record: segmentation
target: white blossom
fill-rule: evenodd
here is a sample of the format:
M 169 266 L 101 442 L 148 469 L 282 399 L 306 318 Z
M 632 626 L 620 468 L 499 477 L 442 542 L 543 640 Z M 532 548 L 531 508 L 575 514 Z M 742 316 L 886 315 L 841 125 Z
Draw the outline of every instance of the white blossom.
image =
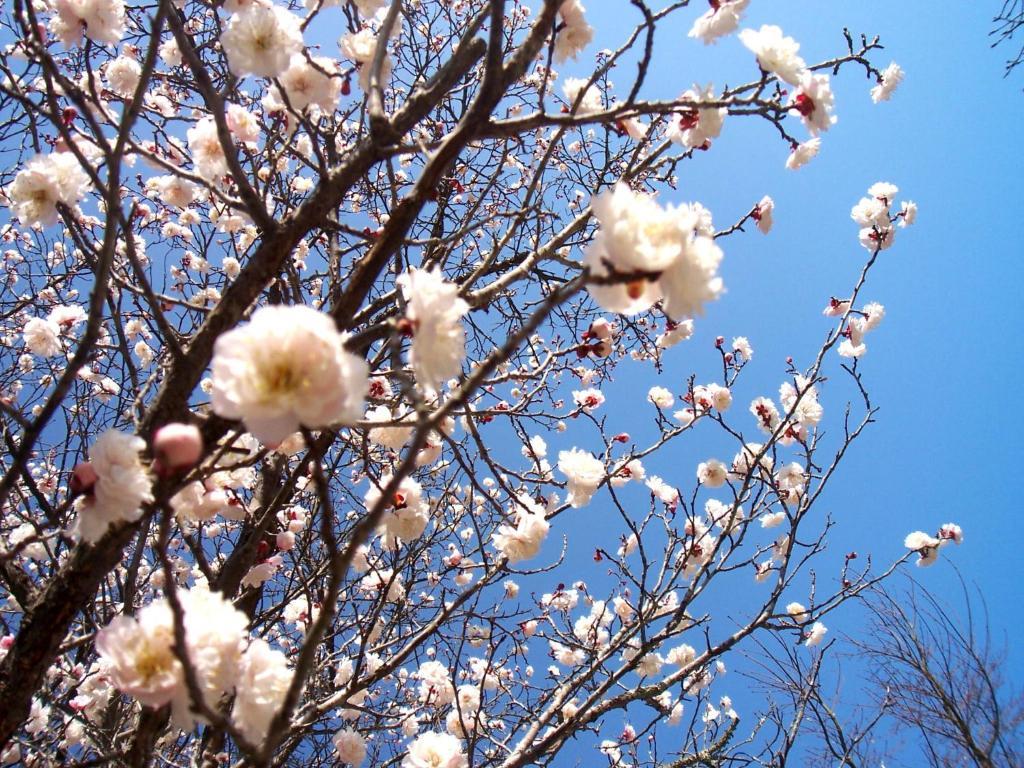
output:
M 888 101 L 903 80 L 905 75 L 903 69 L 894 62 L 888 65 L 882 72 L 878 84 L 872 88 L 870 94 L 873 102 L 877 104 L 882 101 Z
M 604 464 L 590 453 L 573 447 L 570 451 L 561 451 L 559 454 L 558 469 L 567 476 L 569 495 L 568 501 L 573 508 L 579 508 L 587 505 L 605 476 Z
M 465 332 L 460 319 L 469 309 L 468 304 L 458 296 L 458 286 L 446 280 L 437 267 L 430 269 L 411 269 L 396 280 L 406 300 L 406 319 L 411 323 L 412 343 L 410 360 L 419 383 L 426 388 L 435 389 L 445 380 L 460 373 L 465 353 Z
M 798 85 L 807 68 L 805 62 L 798 54 L 800 46 L 793 38 L 784 36 L 780 27 L 773 25 L 762 25 L 759 30 L 744 29 L 738 35 L 743 44 L 756 55 L 759 66 L 766 72 L 777 75 L 780 79 L 794 86 Z
M 365 361 L 344 349 L 345 338 L 338 333 L 331 317 L 304 306 L 266 306 L 255 311 L 249 323 L 219 336 L 214 346 L 212 406 L 222 418 L 241 419 L 257 439 L 273 447 L 301 427 L 318 428 L 340 423 L 353 424 L 362 414 L 362 404 L 368 388 L 368 367 Z
M 72 531 L 75 536 L 89 543 L 94 543 L 104 535 L 111 524 L 137 520 L 141 517 L 143 503 L 152 501 L 150 477 L 139 456 L 146 446 L 141 438 L 114 430 L 107 430 L 98 437 L 89 450 L 90 464 L 97 478 L 87 493 L 79 497 L 75 506 L 77 512 Z
M 58 217 L 57 204 L 73 208 L 85 194 L 89 184 L 89 179 L 76 158 L 71 152 L 34 156 L 17 175 L 6 191 L 6 195 L 15 214 L 24 225 L 40 224 L 46 226 L 56 223 Z
M 262 77 L 277 77 L 286 71 L 293 56 L 303 49 L 302 33 L 299 18 L 286 9 L 272 4 L 251 3 L 232 16 L 220 39 L 231 71 L 240 77 L 250 74 Z

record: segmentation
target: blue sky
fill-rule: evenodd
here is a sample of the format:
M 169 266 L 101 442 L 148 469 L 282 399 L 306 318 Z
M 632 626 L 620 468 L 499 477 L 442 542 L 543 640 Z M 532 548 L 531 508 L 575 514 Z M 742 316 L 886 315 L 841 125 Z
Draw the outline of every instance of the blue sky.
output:
M 945 551 L 937 567 L 912 573 L 938 594 L 959 594 L 953 564 L 986 595 L 994 636 L 1010 640 L 1008 679 L 1024 680 L 1017 607 L 1021 599 L 1017 477 L 1021 476 L 1020 354 L 1022 258 L 1019 205 L 1024 197 L 1024 171 L 1018 127 L 1024 117 L 1024 70 L 1004 80 L 1003 63 L 1011 49 L 990 50 L 988 32 L 999 3 L 752 2 L 742 26 L 775 23 L 800 42 L 808 64 L 843 52 L 843 26 L 855 34 L 880 35 L 886 50 L 875 53 L 875 64 L 900 63 L 907 76 L 891 102 L 873 105 L 863 70 L 849 67 L 834 82 L 838 123 L 824 136 L 821 155 L 797 173 L 783 169 L 788 150 L 768 123 L 730 117 L 712 150 L 681 166 L 679 189 L 662 194 L 667 202 L 699 200 L 712 210 L 719 229 L 738 219 L 765 193 L 776 199 L 775 228 L 767 238 L 754 231 L 722 241 L 726 256 L 722 271 L 729 292 L 698 321 L 695 338 L 672 350 L 664 375 L 654 380 L 649 367 L 622 365 L 607 393 L 609 433 L 635 422 L 633 409 L 610 407 L 628 396 L 637 401 L 654 382 L 680 393 L 690 372 L 707 382 L 721 366 L 712 345 L 715 336 L 748 335 L 755 349 L 754 361 L 737 390 L 735 408 L 742 409 L 757 395 L 776 396 L 789 354 L 804 368 L 830 327 L 820 313 L 830 295 L 846 296 L 866 258 L 848 211 L 874 181 L 891 181 L 920 208 L 917 225 L 899 233 L 894 247 L 883 253 L 862 298 L 885 304 L 886 320 L 868 339 L 869 351 L 860 364 L 880 416 L 854 450 L 821 506 L 837 520 L 826 565 L 852 549 L 882 565 L 901 555 L 904 534 L 955 520 L 965 529 L 965 545 Z M 656 63 L 642 97 L 673 98 L 695 83 L 738 84 L 754 77 L 753 57 L 733 35 L 708 48 L 684 36 L 704 4 L 697 3 L 655 39 Z M 614 47 L 637 13 L 624 2 L 590 1 L 587 14 L 599 37 L 581 59 L 603 47 Z M 692 483 L 691 458 L 716 455 L 715 442 L 699 444 L 699 437 L 660 465 L 680 467 L 681 483 Z M 821 397 L 835 429 L 850 388 L 826 383 Z M 574 530 L 580 558 L 601 533 Z M 611 78 L 625 88 L 632 66 Z M 839 615 L 830 622 L 839 632 L 850 629 Z M 842 374 L 833 357 L 831 374 Z M 727 462 L 734 452 L 717 452 Z

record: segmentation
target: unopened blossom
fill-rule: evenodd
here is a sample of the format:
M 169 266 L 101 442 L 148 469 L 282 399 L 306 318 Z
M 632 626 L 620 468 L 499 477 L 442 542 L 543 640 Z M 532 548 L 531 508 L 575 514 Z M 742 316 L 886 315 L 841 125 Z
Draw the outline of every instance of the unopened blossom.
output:
M 745 46 L 754 53 L 761 69 L 768 73 L 774 74 L 787 83 L 796 86 L 807 69 L 805 61 L 797 54 L 801 46 L 792 38 L 785 36 L 780 27 L 773 25 L 762 25 L 759 30 L 743 29 L 738 36 Z
M 352 728 L 345 728 L 336 733 L 333 740 L 338 759 L 342 763 L 357 768 L 364 762 L 367 752 L 366 742 L 362 735 Z
M 272 720 L 282 706 L 293 677 L 293 672 L 284 653 L 272 647 L 262 638 L 254 638 L 241 656 L 235 681 L 236 691 L 231 717 L 233 723 L 251 743 L 260 744 L 266 737 Z
M 108 429 L 98 437 L 89 450 L 90 466 L 97 478 L 86 493 L 76 500 L 75 507 L 77 512 L 72 531 L 75 536 L 89 543 L 97 542 L 112 524 L 138 520 L 142 514 L 142 504 L 152 500 L 150 477 L 139 456 L 146 446 L 142 438 Z
M 790 170 L 796 170 L 807 164 L 811 160 L 819 153 L 821 144 L 820 138 L 815 137 L 807 141 L 793 147 L 791 152 L 786 161 L 786 168 Z
M 714 43 L 719 37 L 731 33 L 737 29 L 743 12 L 749 4 L 749 0 L 717 0 L 710 4 L 711 8 L 696 20 L 688 35 L 692 38 L 700 39 L 706 44 Z
M 505 555 L 510 563 L 514 563 L 533 558 L 539 553 L 540 547 L 548 533 L 550 525 L 547 521 L 544 508 L 535 502 L 528 495 L 522 494 L 513 501 L 515 526 L 501 525 L 493 536 L 494 546 Z
M 588 291 L 603 308 L 614 312 L 633 314 L 644 311 L 660 299 L 669 318 L 678 319 L 703 314 L 703 304 L 718 297 L 722 290 L 722 282 L 716 273 L 723 254 L 711 237 L 696 232 L 701 225 L 701 213 L 693 206 L 660 206 L 653 197 L 633 191 L 622 182 L 594 198 L 592 209 L 600 227 L 584 255 L 584 263 L 596 279 L 588 285 Z
M 402 768 L 467 768 L 468 760 L 459 739 L 449 733 L 427 732 L 418 736 L 409 747 L 408 751 L 401 764 Z
M 355 423 L 362 416 L 362 404 L 368 388 L 368 367 L 366 361 L 344 349 L 345 338 L 338 332 L 331 318 L 308 306 L 264 306 L 254 312 L 250 322 L 219 336 L 214 346 L 212 405 L 215 413 L 225 418 L 242 420 L 249 431 L 265 444 L 275 446 L 302 426 L 313 428 Z
M 800 78 L 797 90 L 790 103 L 790 109 L 800 116 L 811 135 L 816 137 L 819 132 L 826 131 L 838 120 L 832 114 L 834 103 L 834 96 L 831 89 L 828 75 L 813 73 L 807 70 Z
M 198 462 L 203 452 L 203 441 L 201 433 L 196 426 L 179 423 L 169 423 L 158 429 L 154 435 L 153 442 L 153 450 L 154 456 L 164 470 L 177 471 L 190 468 Z
M 16 175 L 14 180 L 6 190 L 6 197 L 17 218 L 26 226 L 37 225 L 47 226 L 56 223 L 58 217 L 57 204 L 73 208 L 85 194 L 90 182 L 73 153 L 67 152 L 57 152 L 46 155 L 39 155 L 31 159 Z
M 605 471 L 604 464 L 589 452 L 574 448 L 568 451 L 561 451 L 559 455 L 558 468 L 567 477 L 569 496 L 568 501 L 573 508 L 579 508 L 586 505 L 605 477 Z
M 720 135 L 728 110 L 724 107 L 711 107 L 695 106 L 680 114 L 673 114 L 666 133 L 667 138 L 687 148 L 703 148 L 713 139 Z M 702 87 L 698 85 L 682 94 L 681 99 L 700 104 L 704 102 L 712 102 L 717 98 L 712 84 Z
M 888 101 L 904 78 L 905 74 L 901 67 L 897 64 L 893 62 L 888 65 L 882 72 L 878 84 L 872 88 L 870 93 L 873 102 L 878 103 L 882 101 Z
M 125 8 L 122 0 L 56 0 L 52 5 L 57 14 L 52 18 L 50 28 L 56 37 L 68 48 L 79 43 L 84 36 L 97 43 L 115 45 L 121 40 L 125 30 Z
M 411 327 L 412 343 L 410 360 L 420 386 L 435 390 L 447 379 L 460 374 L 465 356 L 465 332 L 461 320 L 470 307 L 460 296 L 457 285 L 445 279 L 439 268 L 434 267 L 428 270 L 413 268 L 399 277 L 396 282 L 401 289 L 406 302 L 406 319 Z
M 291 59 L 288 67 L 278 78 L 291 108 L 299 112 L 313 106 L 327 113 L 333 112 L 337 105 L 343 83 L 338 75 L 338 66 L 333 60 L 326 57 L 313 57 L 310 62 L 300 54 L 294 54 Z
M 766 195 L 761 200 L 754 208 L 751 215 L 755 221 L 759 230 L 764 234 L 768 234 L 773 226 L 773 218 L 774 202 L 772 198 Z
M 260 77 L 276 77 L 282 74 L 288 67 L 293 55 L 301 52 L 303 47 L 302 32 L 299 18 L 285 8 L 267 3 L 252 3 L 232 16 L 226 28 L 221 34 L 220 41 L 228 60 L 229 67 L 235 75 L 240 77 L 250 74 Z
M 554 59 L 556 63 L 562 64 L 568 59 L 576 59 L 578 54 L 592 41 L 594 34 L 592 27 L 587 23 L 584 16 L 586 9 L 579 0 L 564 0 L 559 9 L 559 14 L 561 25 L 555 39 L 554 52 Z
M 579 78 L 567 78 L 562 86 L 563 94 L 574 114 L 582 116 L 599 112 L 604 109 L 600 92 L 595 85 L 587 86 L 588 80 Z M 579 102 L 578 106 L 573 107 Z
M 827 627 L 820 621 L 816 621 L 805 633 L 805 647 L 813 647 L 820 644 L 828 631 Z
M 134 57 L 127 55 L 121 55 L 107 64 L 105 76 L 111 91 L 124 98 L 129 98 L 133 96 L 141 78 L 141 65 Z

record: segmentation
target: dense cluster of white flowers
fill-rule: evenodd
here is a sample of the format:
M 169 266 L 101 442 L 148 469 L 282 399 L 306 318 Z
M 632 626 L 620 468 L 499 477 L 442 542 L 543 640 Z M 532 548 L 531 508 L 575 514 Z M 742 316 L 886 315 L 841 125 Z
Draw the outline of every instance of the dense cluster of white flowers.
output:
M 38 156 L 29 161 L 18 173 L 6 193 L 15 214 L 23 224 L 48 226 L 56 223 L 58 216 L 57 204 L 73 208 L 85 194 L 90 180 L 73 153 L 57 152 Z
M 406 301 L 406 315 L 412 340 L 410 360 L 421 387 L 434 390 L 444 381 L 460 372 L 465 353 L 465 332 L 460 321 L 469 309 L 469 305 L 458 295 L 458 286 L 444 279 L 439 269 L 413 269 L 396 279 Z
M 777 206 L 769 194 L 734 209 L 740 220 L 719 232 L 702 204 L 674 202 L 678 166 L 717 147 L 725 123 L 756 112 L 782 133 L 793 170 L 814 159 L 835 117 L 829 65 L 806 63 L 798 43 L 773 24 L 740 31 L 732 44 L 755 72 L 747 91 L 700 82 L 669 103 L 619 91 L 606 75 L 622 61 L 614 50 L 595 52 L 598 69 L 561 79 L 548 65 L 582 59 L 595 36 L 580 0 L 544 4 L 545 29 L 525 34 L 537 12 L 526 3 L 507 4 L 503 27 L 478 37 L 492 20 L 469 3 L 230 0 L 193 18 L 176 12 L 147 48 L 145 10 L 114 0 L 49 0 L 37 8 L 70 55 L 50 62 L 76 76 L 9 84 L 57 98 L 49 153 L 25 159 L 1 194 L 13 220 L 1 233 L 12 288 L 26 252 L 39 256 L 3 330 L 12 365 L 1 396 L 5 417 L 31 437 L 56 385 L 66 395 L 67 436 L 49 422 L 0 508 L 0 559 L 34 583 L 123 534 L 136 543 L 110 572 L 96 575 L 96 604 L 74 606 L 87 620 L 60 628 L 66 638 L 22 729 L 37 742 L 62 717 L 59 753 L 79 757 L 135 724 L 139 706 L 112 707 L 118 692 L 149 708 L 170 707 L 174 727 L 158 737 L 179 761 L 220 762 L 262 748 L 291 691 L 301 700 L 277 736 L 319 739 L 318 752 L 346 765 L 465 768 L 501 751 L 544 763 L 601 698 L 583 694 L 614 667 L 624 701 L 649 682 L 663 689 L 647 699 L 659 723 L 681 725 L 686 697 L 702 697 L 690 714 L 695 728 L 732 727 L 739 716 L 718 682 L 726 670 L 701 604 L 704 581 L 735 572 L 770 609 L 771 627 L 809 649 L 826 642 L 824 616 L 846 597 L 789 599 L 794 549 L 806 547 L 812 503 L 828 480 L 823 461 L 825 403 L 834 408 L 825 351 L 856 359 L 886 314 L 881 304 L 832 297 L 824 313 L 836 326 L 810 369 L 789 360 L 781 387 L 733 410 L 755 350 L 739 329 L 702 347 L 720 373 L 680 376 L 672 366 L 708 304 L 724 294 L 718 238 L 773 228 Z M 872 261 L 918 210 L 881 181 L 850 212 Z M 750 0 L 715 0 L 694 22 L 689 36 L 708 44 L 738 30 Z M 644 732 L 627 723 L 613 735 L 597 718 L 591 723 L 600 759 L 627 768 Z M 904 541 L 925 566 L 963 532 L 947 523 L 935 536 L 914 532 Z M 683 462 L 662 457 L 706 426 L 725 440 Z M 311 23 L 325 8 L 347 22 L 333 54 Z M 605 585 L 576 574 L 576 538 L 613 578 Z M 656 386 L 622 386 L 617 365 L 647 366 L 664 376 Z M 874 77 L 873 101 L 887 101 L 904 76 L 895 63 Z M 506 88 L 483 118 L 472 105 L 487 103 L 485 83 Z M 207 754 L 191 729 L 206 724 L 219 753 Z M 506 46 L 495 60 L 478 56 L 484 38 Z M 125 165 L 104 188 L 113 145 Z M 27 607 L 12 589 L 0 601 L 13 615 Z M 518 745 L 517 716 L 541 725 Z M 521 72 L 515 49 L 527 36 L 534 46 Z M 0 659 L 19 652 L 12 635 L 2 635 Z M 658 585 L 638 576 L 638 567 L 661 570 Z M 788 130 L 801 122 L 811 136 L 801 144 Z M 215 92 L 195 85 L 207 64 Z M 382 93 L 368 94 L 376 58 Z M 388 32 L 387 7 L 402 12 Z
M 198 587 L 175 592 L 180 609 L 180 629 L 185 642 L 184 650 L 185 660 L 193 672 L 202 708 L 213 709 L 226 693 L 234 692 L 233 721 L 248 739 L 256 743 L 265 736 L 270 721 L 280 706 L 293 676 L 284 654 L 260 638 L 248 639 L 246 616 L 218 593 Z M 190 728 L 195 720 L 205 723 L 205 717 L 194 708 L 182 661 L 175 650 L 177 633 L 175 613 L 169 600 L 163 599 L 146 605 L 134 616 L 119 615 L 98 633 L 96 644 L 106 674 L 117 689 L 151 708 L 171 704 L 175 721 L 181 728 Z
M 932 565 L 937 561 L 940 549 L 952 542 L 957 545 L 961 544 L 963 540 L 963 535 L 961 527 L 954 523 L 947 523 L 940 527 L 939 531 L 934 536 L 921 531 L 915 531 L 907 535 L 904 542 L 904 546 L 913 551 L 918 553 L 919 557 L 915 564 L 920 567 L 926 567 Z
M 635 192 L 622 182 L 605 192 L 593 200 L 592 208 L 600 227 L 583 257 L 592 278 L 587 289 L 601 307 L 609 311 L 630 314 L 640 313 L 660 301 L 666 314 L 673 319 L 682 319 L 703 313 L 703 304 L 720 296 L 723 286 L 716 273 L 723 254 L 713 240 L 709 214 L 700 204 L 662 207 L 650 196 Z
M 140 454 L 145 448 L 145 442 L 140 438 L 109 429 L 98 437 L 89 451 L 89 462 L 76 467 L 75 476 L 80 480 L 82 491 L 75 504 L 76 516 L 72 533 L 86 542 L 96 542 L 112 524 L 139 519 L 143 513 L 142 504 L 152 501 L 151 482 L 147 469 L 141 462 Z

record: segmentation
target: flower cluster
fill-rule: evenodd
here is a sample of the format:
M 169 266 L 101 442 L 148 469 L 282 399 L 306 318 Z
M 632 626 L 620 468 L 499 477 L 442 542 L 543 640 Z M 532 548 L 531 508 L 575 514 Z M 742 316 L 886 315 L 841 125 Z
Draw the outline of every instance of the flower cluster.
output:
M 703 304 L 719 297 L 724 286 L 716 273 L 723 254 L 712 238 L 713 231 L 707 211 L 698 205 L 661 207 L 651 196 L 635 192 L 620 181 L 613 190 L 605 191 L 593 201 L 592 208 L 600 227 L 584 255 L 584 264 L 590 270 L 591 280 L 587 289 L 600 306 L 609 311 L 627 314 L 643 312 L 660 300 L 665 311 L 673 320 L 703 314 Z
M 934 536 L 921 531 L 915 531 L 907 535 L 904 542 L 904 546 L 913 551 L 917 552 L 919 557 L 915 564 L 920 567 L 926 567 L 932 565 L 937 561 L 940 549 L 952 542 L 957 545 L 961 544 L 963 540 L 963 535 L 961 527 L 954 523 L 947 523 L 940 527 L 939 531 Z
M 859 239 L 862 245 L 870 251 L 883 250 L 889 248 L 894 242 L 896 224 L 904 228 L 913 224 L 916 219 L 917 205 L 910 201 L 904 201 L 897 212 L 895 197 L 898 193 L 898 187 L 888 182 L 877 182 L 868 189 L 867 196 L 862 198 L 851 210 L 851 218 L 860 226 Z
M 425 389 L 436 390 L 443 381 L 459 373 L 465 356 L 465 332 L 460 321 L 470 307 L 459 295 L 459 287 L 444 278 L 437 267 L 430 269 L 411 269 L 396 280 L 406 301 L 407 332 L 413 337 L 410 361 L 419 383 Z
M 84 195 L 89 185 L 89 179 L 76 157 L 71 152 L 58 152 L 34 157 L 17 174 L 12 184 L 7 188 L 6 193 L 15 214 L 23 224 L 47 226 L 56 223 L 58 216 L 58 205 L 73 208 Z
M 146 446 L 141 438 L 114 430 L 107 430 L 96 439 L 89 452 L 89 461 L 75 468 L 73 486 L 81 493 L 75 502 L 76 516 L 72 530 L 73 535 L 89 543 L 97 542 L 112 524 L 138 520 L 142 514 L 142 504 L 152 501 L 150 477 L 139 456 Z

